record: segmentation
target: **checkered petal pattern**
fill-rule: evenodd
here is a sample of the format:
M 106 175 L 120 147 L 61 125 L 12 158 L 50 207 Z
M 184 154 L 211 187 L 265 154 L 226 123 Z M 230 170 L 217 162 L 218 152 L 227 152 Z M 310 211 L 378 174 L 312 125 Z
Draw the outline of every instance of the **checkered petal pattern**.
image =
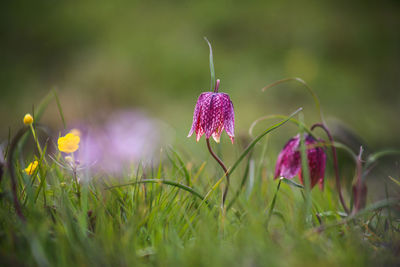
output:
M 304 184 L 301 166 L 301 155 L 299 150 L 300 144 L 300 135 L 298 135 L 289 140 L 280 153 L 276 164 L 275 171 L 274 179 L 277 179 L 279 177 L 284 177 L 288 179 L 291 179 L 297 175 L 299 175 L 300 182 Z M 316 140 L 311 135 L 305 134 L 305 142 L 307 149 L 306 151 L 308 160 L 308 166 L 310 174 L 311 184 L 311 189 L 318 183 L 321 190 L 323 189 L 324 183 L 324 178 L 326 163 L 326 155 L 324 149 L 318 145 L 320 141 Z
M 194 133 L 196 133 L 196 141 L 199 141 L 203 133 L 208 140 L 211 136 L 218 143 L 221 135 L 224 129 L 230 138 L 232 143 L 234 142 L 234 110 L 232 102 L 228 94 L 224 93 L 209 92 L 205 92 L 199 95 L 194 111 L 192 127 L 189 132 L 188 137 L 189 137 Z

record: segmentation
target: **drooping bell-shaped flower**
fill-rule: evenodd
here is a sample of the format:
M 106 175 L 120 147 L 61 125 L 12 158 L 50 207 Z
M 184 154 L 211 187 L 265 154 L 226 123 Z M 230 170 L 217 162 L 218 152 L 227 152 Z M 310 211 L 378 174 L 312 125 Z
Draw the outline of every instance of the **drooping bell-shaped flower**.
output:
M 233 144 L 234 140 L 234 110 L 232 102 L 228 94 L 224 93 L 218 93 L 219 81 L 218 79 L 216 85 L 214 92 L 205 92 L 201 93 L 197 101 L 194 111 L 192 127 L 188 135 L 189 138 L 195 131 L 196 135 L 196 141 L 198 141 L 204 133 L 207 140 L 212 136 L 217 143 L 219 143 L 222 131 L 225 130 Z
M 280 177 L 284 177 L 290 179 L 298 175 L 299 175 L 300 182 L 304 185 L 302 174 L 301 162 L 300 145 L 300 136 L 299 134 L 289 140 L 280 153 L 276 164 L 275 171 L 274 179 Z M 326 161 L 326 155 L 324 149 L 318 145 L 319 141 L 313 138 L 311 135 L 305 134 L 305 141 L 309 172 L 310 172 L 311 188 L 312 188 L 318 183 L 321 190 L 323 190 Z

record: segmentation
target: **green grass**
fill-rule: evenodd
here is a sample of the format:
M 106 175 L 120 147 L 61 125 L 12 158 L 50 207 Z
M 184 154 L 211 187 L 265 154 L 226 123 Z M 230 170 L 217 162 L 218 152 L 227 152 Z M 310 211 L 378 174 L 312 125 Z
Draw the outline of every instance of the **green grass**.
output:
M 17 195 L 22 207 L 23 220 L 16 214 L 11 187 L 10 168 L 3 177 L 0 186 L 0 251 L 1 265 L 24 266 L 186 266 L 368 266 L 395 265 L 399 263 L 400 237 L 400 222 L 398 208 L 399 200 L 387 198 L 375 203 L 368 202 L 365 209 L 347 216 L 341 207 L 332 177 L 328 176 L 324 192 L 315 188 L 310 192 L 294 181 L 288 180 L 273 180 L 271 163 L 276 152 L 270 151 L 265 136 L 274 131 L 283 131 L 283 126 L 292 117 L 284 117 L 282 121 L 272 125 L 254 139 L 228 168 L 231 176 L 232 186 L 229 192 L 225 211 L 221 209 L 221 198 L 225 180 L 215 162 L 197 163 L 205 160 L 195 158 L 196 151 L 184 151 L 168 148 L 162 152 L 162 161 L 155 166 L 132 165 L 132 170 L 119 177 L 82 171 L 80 183 L 76 183 L 73 172 L 63 169 L 50 158 L 43 156 L 52 144 L 42 145 L 43 154 L 38 154 L 39 168 L 30 176 L 21 171 L 34 157 L 32 152 L 22 153 L 22 148 L 27 139 L 33 141 L 33 136 L 21 133 L 21 138 L 16 141 L 15 151 L 7 151 L 16 154 L 12 162 L 17 182 Z M 372 155 L 367 162 L 371 164 L 379 157 L 397 152 L 389 151 Z M 393 187 L 399 187 L 396 176 L 386 180 Z M 206 149 L 205 143 L 199 142 L 198 149 Z M 306 130 L 300 116 L 300 130 Z M 346 195 L 346 201 L 350 202 L 351 196 Z

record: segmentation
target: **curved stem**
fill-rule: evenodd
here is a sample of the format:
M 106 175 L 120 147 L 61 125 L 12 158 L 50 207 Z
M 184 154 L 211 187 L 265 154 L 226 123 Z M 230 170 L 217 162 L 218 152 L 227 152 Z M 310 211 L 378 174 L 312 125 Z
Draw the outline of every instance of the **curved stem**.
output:
M 225 165 L 222 161 L 213 151 L 210 144 L 209 139 L 210 138 L 206 138 L 207 146 L 210 153 L 213 157 L 218 163 L 222 168 L 225 174 L 227 181 L 227 183 L 225 189 L 223 193 L 222 203 L 222 207 L 223 207 L 225 202 L 229 187 L 230 181 L 229 177 L 229 173 Z
M 311 131 L 312 130 L 317 127 L 319 127 L 323 129 L 326 133 L 331 143 L 331 149 L 333 158 L 333 162 L 335 173 L 336 185 L 340 201 L 343 207 L 344 211 L 348 214 L 349 214 L 349 210 L 344 200 L 342 193 L 340 181 L 338 164 L 337 157 L 336 148 L 334 145 L 334 140 L 329 130 L 324 123 L 316 123 L 311 127 Z
M 15 173 L 15 168 L 13 162 L 13 157 L 18 143 L 22 136 L 26 133 L 29 128 L 25 127 L 20 130 L 17 133 L 13 139 L 12 138 L 11 144 L 9 150 L 7 161 L 7 166 L 9 170 L 10 174 L 11 182 L 11 186 L 13 197 L 14 207 L 18 216 L 21 220 L 21 221 L 25 222 L 25 216 L 23 215 L 20 203 L 18 199 L 17 192 L 17 181 Z
M 314 91 L 305 81 L 300 78 L 296 77 L 288 77 L 290 78 L 285 78 L 277 81 L 273 83 L 268 85 L 261 89 L 262 91 L 263 92 L 269 88 L 273 87 L 282 83 L 288 82 L 291 81 L 295 81 L 300 83 L 304 85 L 308 91 L 309 91 L 313 98 L 316 106 L 316 108 L 319 114 L 321 121 L 324 122 L 323 114 L 320 106 L 320 102 L 318 97 Z

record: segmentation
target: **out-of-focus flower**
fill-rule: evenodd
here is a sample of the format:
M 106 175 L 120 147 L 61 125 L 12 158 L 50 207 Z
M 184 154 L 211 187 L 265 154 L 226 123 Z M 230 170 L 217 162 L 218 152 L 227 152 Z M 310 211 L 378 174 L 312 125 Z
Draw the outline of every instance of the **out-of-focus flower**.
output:
M 36 169 L 38 165 L 38 161 L 34 161 L 30 163 L 24 170 L 27 175 L 32 175 Z
M 33 116 L 32 118 L 31 114 L 27 113 L 24 117 L 23 119 L 23 123 L 26 125 L 31 125 L 33 122 Z
M 225 129 L 233 144 L 234 140 L 234 110 L 232 102 L 228 94 L 224 93 L 218 93 L 219 79 L 214 92 L 207 92 L 201 93 L 198 99 L 194 110 L 192 126 L 188 135 L 189 138 L 195 131 L 196 135 L 196 141 L 198 141 L 204 133 L 207 140 L 212 136 L 217 143 L 220 141 L 221 132 Z
M 82 133 L 81 132 L 79 129 L 75 128 L 71 130 L 70 133 L 76 135 L 74 136 L 79 136 L 80 137 Z
M 274 179 L 280 177 L 284 177 L 290 179 L 299 174 L 299 178 L 302 184 L 304 184 L 302 173 L 301 164 L 300 143 L 300 135 L 298 135 L 289 140 L 280 153 L 276 164 L 275 171 Z M 305 141 L 309 172 L 310 172 L 311 188 L 312 188 L 318 183 L 321 190 L 323 190 L 326 161 L 326 155 L 323 148 L 318 146 L 319 141 L 315 140 L 311 135 L 305 134 Z
M 72 133 L 69 133 L 63 137 L 60 137 L 58 140 L 58 149 L 62 152 L 68 153 L 72 153 L 76 151 L 79 147 L 80 139 L 80 137 Z
M 80 161 L 82 166 L 96 166 L 91 169 L 97 172 L 103 172 L 117 174 L 122 173 L 134 163 L 149 164 L 158 157 L 159 148 L 168 142 L 169 138 L 169 134 L 168 127 L 161 122 L 151 118 L 141 112 L 130 110 L 123 110 L 112 113 L 101 119 L 102 124 L 98 125 L 82 126 L 82 132 L 80 149 L 74 155 L 74 159 Z

